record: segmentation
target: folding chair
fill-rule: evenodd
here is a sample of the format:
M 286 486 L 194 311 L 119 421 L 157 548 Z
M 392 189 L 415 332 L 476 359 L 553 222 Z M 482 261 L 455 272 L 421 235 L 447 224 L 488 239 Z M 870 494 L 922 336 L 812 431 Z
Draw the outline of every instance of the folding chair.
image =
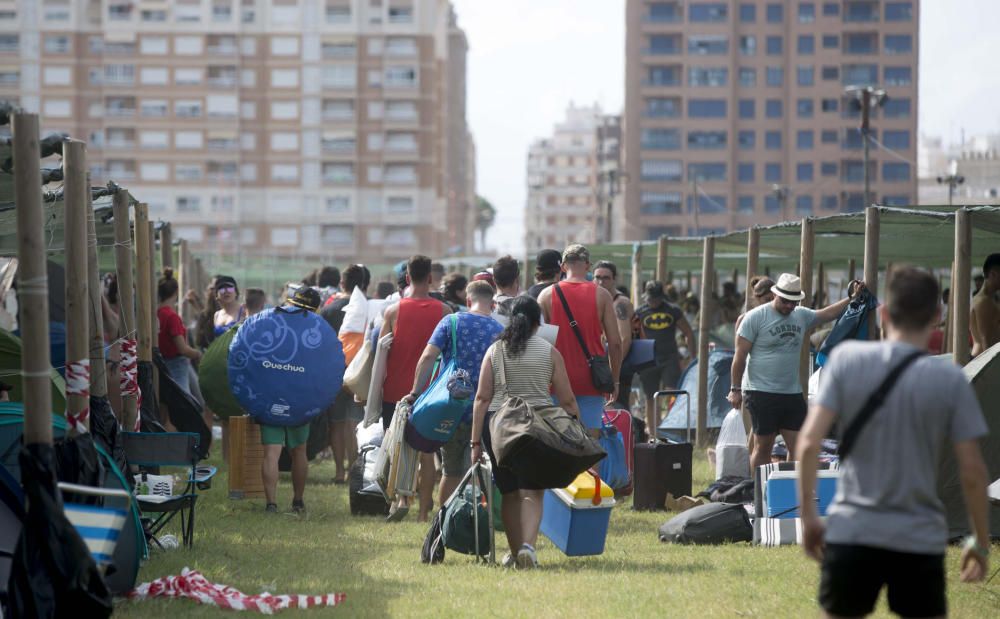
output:
M 64 501 L 64 512 L 87 546 L 93 559 L 103 574 L 112 562 L 117 542 L 126 522 L 131 495 L 123 490 L 100 488 L 61 482 L 57 487 L 67 496 L 79 495 L 101 499 L 101 504 L 106 499 L 113 499 L 120 506 L 79 504 Z
M 189 548 L 193 546 L 195 514 L 197 490 L 208 488 L 216 472 L 216 467 L 197 467 L 200 457 L 198 449 L 199 435 L 194 433 L 144 433 L 122 432 L 126 459 L 129 465 L 147 469 L 158 469 L 158 467 L 178 466 L 187 468 L 186 478 L 179 489 L 176 485 L 171 496 L 158 499 L 135 497 L 141 512 L 158 514 L 151 522 L 149 532 L 152 540 L 160 546 L 156 536 L 176 515 L 180 514 L 182 535 L 182 542 Z

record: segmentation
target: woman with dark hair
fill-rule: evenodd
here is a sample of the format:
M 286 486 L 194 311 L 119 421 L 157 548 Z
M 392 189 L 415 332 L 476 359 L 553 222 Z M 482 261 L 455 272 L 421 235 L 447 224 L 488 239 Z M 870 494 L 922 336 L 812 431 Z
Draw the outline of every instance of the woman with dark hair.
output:
M 173 268 L 165 267 L 157 288 L 159 304 L 157 315 L 159 324 L 158 343 L 160 351 L 164 358 L 169 376 L 183 389 L 190 394 L 193 393 L 191 381 L 194 375 L 191 363 L 201 358 L 201 353 L 187 344 L 186 330 L 181 318 L 175 309 L 178 298 L 178 282 L 173 276 Z
M 503 559 L 503 566 L 530 569 L 538 566 L 535 548 L 542 516 L 543 490 L 506 467 L 499 466 L 492 445 L 489 427 L 491 418 L 509 397 L 519 397 L 536 409 L 551 408 L 553 390 L 561 408 L 579 419 L 579 411 L 561 354 L 549 343 L 537 335 L 541 320 L 541 307 L 531 296 L 517 296 L 510 305 L 509 324 L 485 354 L 473 411 L 471 442 L 473 463 L 480 460 L 484 449 L 494 464 L 493 474 L 496 484 L 502 495 L 502 517 L 510 551 Z M 501 359 L 504 372 L 501 377 Z
M 199 312 L 196 319 L 195 336 L 195 344 L 202 349 L 207 349 L 215 339 L 216 335 L 214 322 L 216 313 L 221 309 L 215 291 L 215 285 L 213 280 L 206 291 L 206 301 L 203 308 Z
M 236 281 L 233 277 L 226 275 L 216 275 L 215 295 L 220 307 L 214 316 L 214 336 L 219 336 L 238 323 L 246 317 L 246 308 L 239 301 L 239 289 Z
M 468 307 L 466 297 L 466 287 L 469 283 L 467 278 L 460 273 L 454 272 L 446 275 L 442 281 L 441 291 L 443 295 L 444 300 L 451 308 L 453 312 L 461 312 L 468 311 Z

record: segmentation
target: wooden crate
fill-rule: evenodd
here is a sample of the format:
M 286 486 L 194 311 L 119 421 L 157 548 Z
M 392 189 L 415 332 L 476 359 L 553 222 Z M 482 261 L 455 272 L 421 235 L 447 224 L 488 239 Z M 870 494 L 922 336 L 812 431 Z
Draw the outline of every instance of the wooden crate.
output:
M 228 455 L 229 475 L 229 499 L 244 499 L 263 498 L 264 494 L 261 467 L 264 456 L 264 448 L 261 443 L 260 428 L 249 416 L 229 417 L 228 423 L 229 449 Z

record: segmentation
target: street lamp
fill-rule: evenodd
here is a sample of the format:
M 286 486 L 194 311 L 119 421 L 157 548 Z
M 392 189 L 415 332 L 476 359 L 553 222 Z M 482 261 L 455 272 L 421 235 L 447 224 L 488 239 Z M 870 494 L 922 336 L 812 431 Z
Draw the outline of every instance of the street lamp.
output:
M 964 176 L 957 174 L 957 161 L 952 160 L 949 165 L 949 174 L 946 176 L 938 176 L 936 180 L 940 184 L 948 184 L 948 202 L 949 206 L 952 206 L 953 200 L 953 193 L 957 186 L 963 184 L 965 180 Z
M 771 189 L 775 197 L 779 207 L 779 211 L 781 215 L 781 219 L 783 222 L 787 220 L 785 205 L 787 201 L 789 193 L 789 187 L 778 184 L 772 184 Z
M 845 88 L 845 95 L 850 98 L 853 106 L 861 111 L 862 119 L 860 130 L 863 139 L 864 193 L 864 203 L 866 207 L 872 204 L 870 197 L 869 142 L 870 126 L 869 121 L 871 108 L 884 105 L 888 98 L 886 91 L 872 86 L 861 86 L 853 85 Z

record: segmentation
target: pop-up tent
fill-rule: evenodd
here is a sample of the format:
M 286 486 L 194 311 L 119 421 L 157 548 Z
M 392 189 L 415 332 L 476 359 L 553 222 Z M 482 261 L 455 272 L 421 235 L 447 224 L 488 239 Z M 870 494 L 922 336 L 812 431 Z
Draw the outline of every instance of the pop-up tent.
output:
M 690 400 L 690 424 L 693 434 L 696 424 L 699 394 L 698 389 L 698 372 L 697 367 L 700 360 L 696 360 L 682 372 L 679 389 L 687 391 L 688 395 L 679 395 L 660 425 L 657 433 L 663 438 L 686 439 L 688 400 Z M 731 383 L 731 367 L 734 354 L 732 350 L 717 350 L 710 352 L 708 364 L 708 419 L 707 428 L 712 429 L 721 427 L 724 418 L 731 408 L 727 399 Z

